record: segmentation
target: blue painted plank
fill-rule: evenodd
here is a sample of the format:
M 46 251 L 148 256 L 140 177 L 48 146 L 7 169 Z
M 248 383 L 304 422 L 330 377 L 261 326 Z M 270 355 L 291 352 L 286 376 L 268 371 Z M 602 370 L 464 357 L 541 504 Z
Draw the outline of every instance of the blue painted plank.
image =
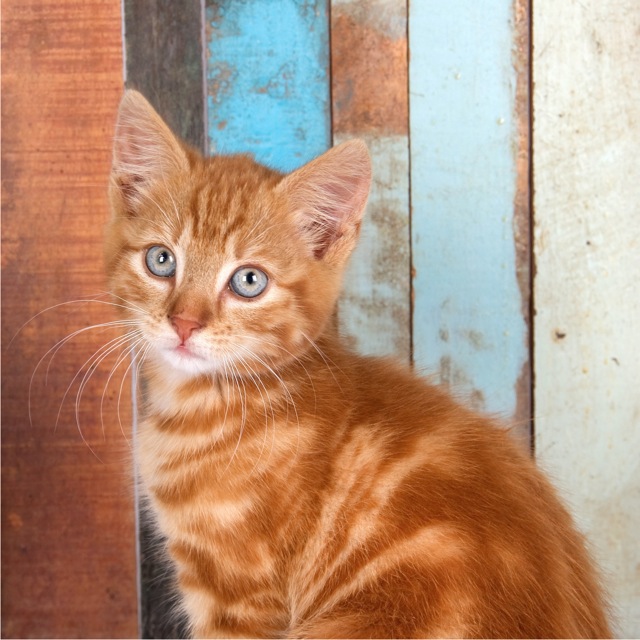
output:
M 514 27 L 512 0 L 452 0 L 446 4 L 438 0 L 425 0 L 410 5 L 410 105 L 413 263 L 415 268 L 413 334 L 414 358 L 417 368 L 436 373 L 436 378 L 462 393 L 477 408 L 512 418 L 518 413 L 518 382 L 528 369 L 528 332 L 518 280 L 515 243 L 514 204 L 517 188 L 518 123 L 516 117 L 516 72 L 513 65 Z
M 331 144 L 328 11 L 326 0 L 251 0 L 240 2 L 233 0 L 206 3 L 207 54 L 207 104 L 209 151 L 213 153 L 252 152 L 257 160 L 284 172 L 294 169 L 328 149 Z

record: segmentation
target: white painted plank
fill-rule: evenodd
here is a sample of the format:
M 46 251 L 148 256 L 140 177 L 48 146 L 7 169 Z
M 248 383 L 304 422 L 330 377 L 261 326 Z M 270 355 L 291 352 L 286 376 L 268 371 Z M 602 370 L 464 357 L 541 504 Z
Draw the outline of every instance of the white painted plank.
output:
M 562 487 L 610 578 L 612 596 L 619 612 L 621 637 L 640 637 L 640 390 L 640 164 L 637 153 L 640 148 L 640 4 L 635 0 L 586 0 L 567 2 L 537 0 L 534 4 L 534 124 L 535 246 L 535 421 L 537 458 Z

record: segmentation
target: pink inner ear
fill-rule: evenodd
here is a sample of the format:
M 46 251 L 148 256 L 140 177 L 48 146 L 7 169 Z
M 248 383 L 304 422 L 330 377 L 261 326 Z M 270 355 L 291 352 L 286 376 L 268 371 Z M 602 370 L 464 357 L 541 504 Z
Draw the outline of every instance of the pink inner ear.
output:
M 327 182 L 325 186 L 325 192 L 305 221 L 306 230 L 313 238 L 313 252 L 315 257 L 319 259 L 323 257 L 331 246 L 343 235 L 343 226 L 349 224 L 349 217 L 355 213 L 353 203 L 354 195 L 344 182 Z
M 118 122 L 114 144 L 114 163 L 125 168 L 132 168 L 138 166 L 143 166 L 145 158 L 148 154 L 141 143 L 141 141 L 150 136 L 150 132 L 146 131 L 142 128 L 132 123 L 123 124 Z

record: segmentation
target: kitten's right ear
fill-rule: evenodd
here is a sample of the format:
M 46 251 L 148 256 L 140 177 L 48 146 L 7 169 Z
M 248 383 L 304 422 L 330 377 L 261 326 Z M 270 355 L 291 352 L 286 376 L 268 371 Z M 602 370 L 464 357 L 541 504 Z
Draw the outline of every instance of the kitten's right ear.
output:
M 111 178 L 113 187 L 119 192 L 128 213 L 134 213 L 137 206 L 143 199 L 150 186 L 163 181 L 165 176 L 188 168 L 188 160 L 185 152 L 178 140 L 146 99 L 136 90 L 127 90 L 120 103 L 115 130 Z

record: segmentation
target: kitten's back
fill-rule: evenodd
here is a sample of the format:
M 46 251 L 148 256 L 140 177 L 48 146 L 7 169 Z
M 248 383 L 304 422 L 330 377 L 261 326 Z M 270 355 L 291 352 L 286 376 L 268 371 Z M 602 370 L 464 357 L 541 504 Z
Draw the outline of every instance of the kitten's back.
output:
M 306 618 L 292 635 L 325 637 L 606 637 L 610 635 L 598 584 L 582 540 L 548 482 L 503 430 L 454 403 L 448 396 L 389 362 L 332 353 L 331 357 L 347 375 L 341 382 L 341 396 L 349 396 L 345 432 L 332 452 L 331 497 L 320 516 L 303 557 L 310 567 L 322 568 L 312 573 L 317 582 L 309 588 Z

